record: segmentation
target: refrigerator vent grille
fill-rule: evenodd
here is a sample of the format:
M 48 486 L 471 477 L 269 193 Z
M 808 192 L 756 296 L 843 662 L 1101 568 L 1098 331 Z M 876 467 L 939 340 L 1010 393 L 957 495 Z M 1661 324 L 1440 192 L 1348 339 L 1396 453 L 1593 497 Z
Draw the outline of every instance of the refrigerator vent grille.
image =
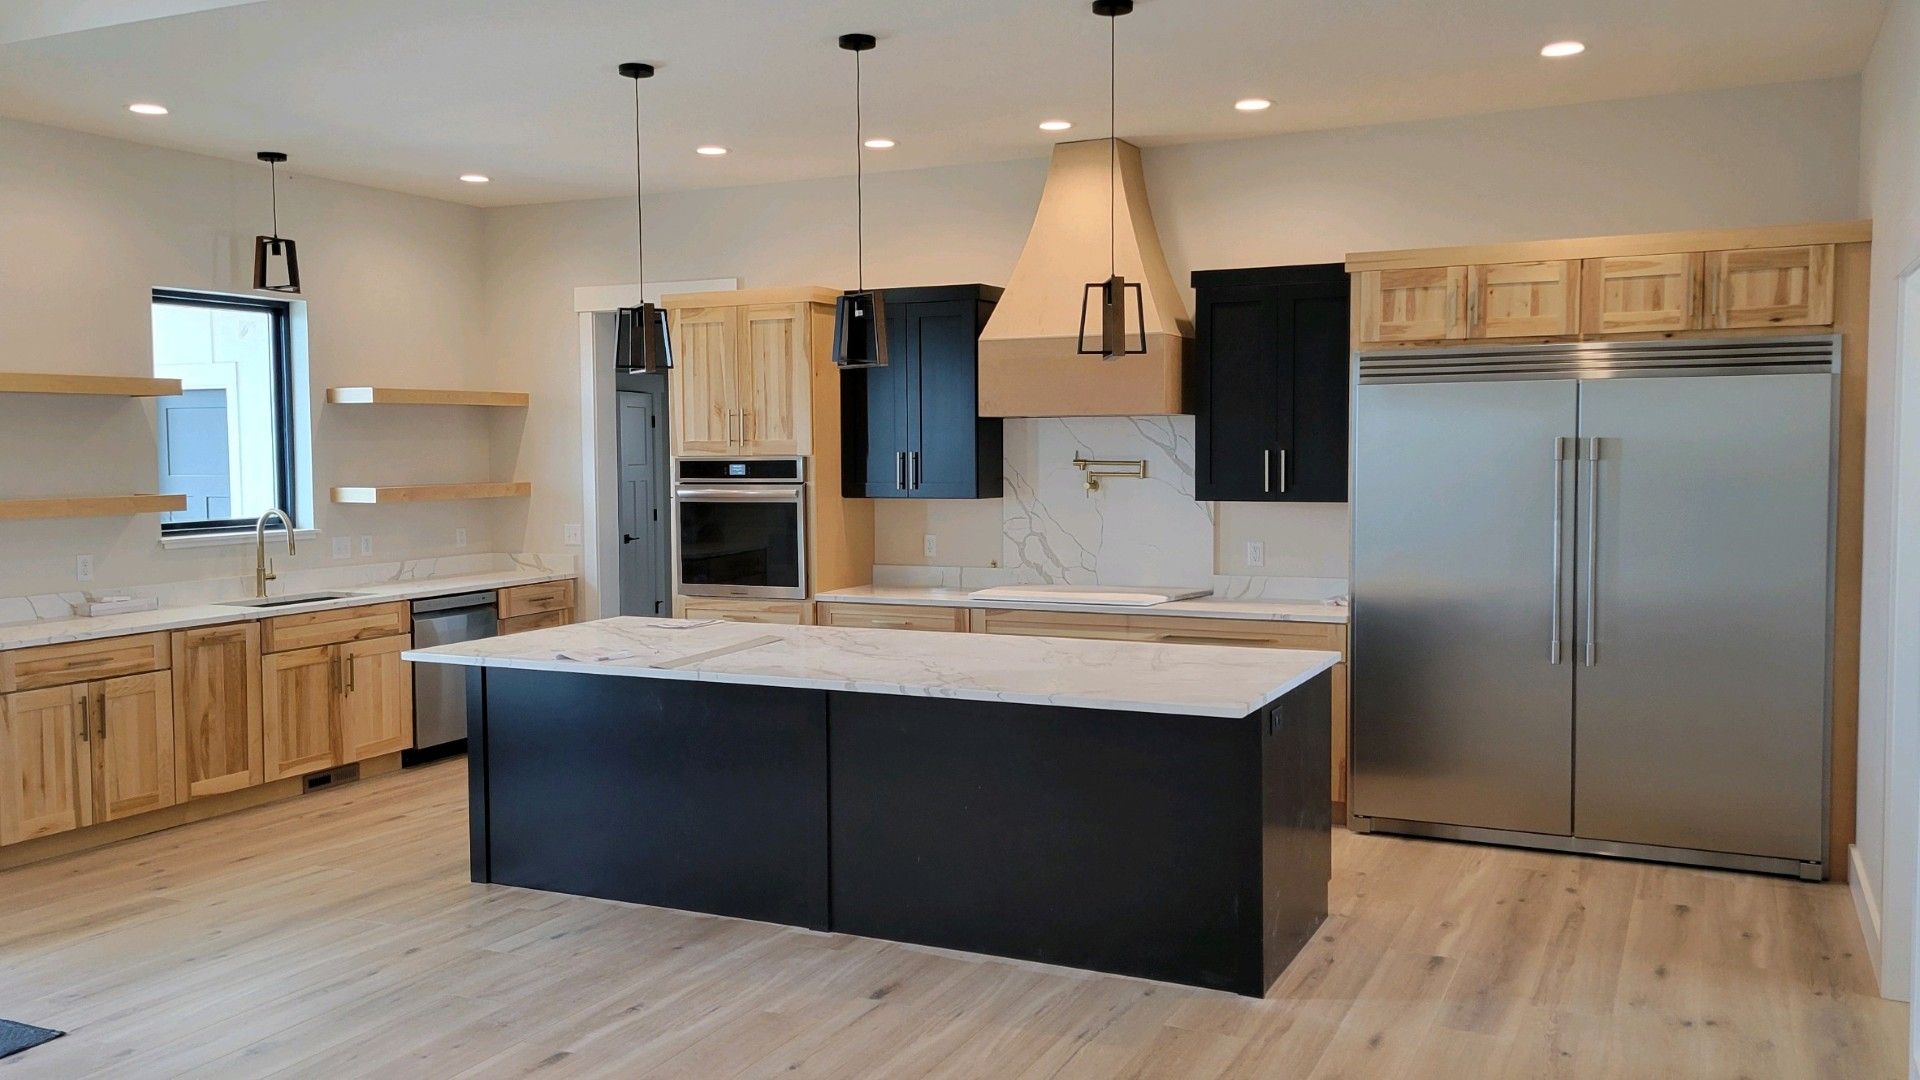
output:
M 1584 379 L 1778 373 L 1829 373 L 1839 369 L 1840 337 L 1836 335 L 1702 340 L 1599 341 L 1533 345 L 1423 348 L 1366 353 L 1359 357 L 1359 381 L 1364 384 L 1378 383 L 1514 379 Z

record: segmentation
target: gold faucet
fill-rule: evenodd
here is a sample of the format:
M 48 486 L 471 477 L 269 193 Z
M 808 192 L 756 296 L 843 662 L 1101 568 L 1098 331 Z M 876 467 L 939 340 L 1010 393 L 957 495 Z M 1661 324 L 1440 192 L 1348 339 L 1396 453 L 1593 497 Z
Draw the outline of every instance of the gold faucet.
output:
M 272 571 L 272 565 L 266 554 L 265 537 L 266 522 L 271 517 L 278 517 L 285 531 L 289 556 L 296 554 L 294 528 L 287 514 L 279 508 L 270 508 L 260 516 L 256 523 L 257 558 L 256 563 L 256 597 L 267 598 L 267 583 L 277 577 Z

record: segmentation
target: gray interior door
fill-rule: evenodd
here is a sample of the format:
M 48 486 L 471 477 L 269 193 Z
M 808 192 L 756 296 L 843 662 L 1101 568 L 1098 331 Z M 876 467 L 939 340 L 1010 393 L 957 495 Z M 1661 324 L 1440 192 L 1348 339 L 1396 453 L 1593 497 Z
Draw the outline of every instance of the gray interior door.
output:
M 1556 658 L 1550 645 L 1570 630 L 1571 528 L 1556 529 L 1556 510 L 1571 511 L 1573 462 L 1555 459 L 1576 432 L 1577 390 L 1572 380 L 1362 385 L 1356 392 L 1352 682 L 1352 810 L 1367 816 L 1561 835 L 1571 832 L 1573 662 L 1570 648 Z
M 164 513 L 163 521 L 218 521 L 232 517 L 226 392 L 221 389 L 197 389 L 157 400 L 156 427 L 160 492 L 187 496 L 186 509 Z
M 620 554 L 619 567 L 619 612 L 623 615 L 663 615 L 667 613 L 667 546 L 666 467 L 665 390 L 664 377 L 652 376 L 659 387 L 637 390 L 621 389 L 617 395 Z
M 1590 381 L 1580 391 L 1580 435 L 1598 441 L 1599 461 L 1586 463 L 1581 509 L 1598 508 L 1581 526 L 1580 626 L 1594 626 L 1592 666 L 1583 653 L 1576 680 L 1575 829 L 1581 837 L 1809 860 L 1823 857 L 1833 378 L 1820 373 Z M 1590 558 L 1595 591 L 1586 594 Z

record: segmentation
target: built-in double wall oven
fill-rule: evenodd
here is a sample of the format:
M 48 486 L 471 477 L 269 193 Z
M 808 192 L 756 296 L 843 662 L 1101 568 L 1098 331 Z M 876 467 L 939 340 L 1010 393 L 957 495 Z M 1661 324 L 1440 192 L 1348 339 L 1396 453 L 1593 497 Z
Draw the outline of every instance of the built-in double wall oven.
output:
M 675 501 L 678 513 L 678 589 L 684 595 L 800 599 L 807 598 L 805 461 L 801 457 L 739 459 L 713 458 L 682 459 L 676 463 Z

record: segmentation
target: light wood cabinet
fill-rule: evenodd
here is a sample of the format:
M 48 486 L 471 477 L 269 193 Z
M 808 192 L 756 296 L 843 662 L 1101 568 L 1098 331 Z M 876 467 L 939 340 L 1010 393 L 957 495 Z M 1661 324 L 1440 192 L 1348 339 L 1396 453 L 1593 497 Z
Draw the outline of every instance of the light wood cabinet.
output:
M 95 823 L 113 821 L 171 806 L 177 802 L 175 735 L 171 673 L 163 671 L 89 683 L 90 701 L 87 710 L 93 725 L 90 749 Z
M 169 662 L 168 638 L 164 632 L 64 643 L 0 652 L 0 692 L 34 689 L 158 670 L 167 667 Z
M 172 638 L 176 779 L 181 798 L 190 799 L 220 794 L 263 783 L 260 628 L 255 622 L 173 632 Z
M 83 684 L 17 692 L 0 697 L 0 844 L 14 844 L 92 824 L 93 802 L 87 686 Z
M 413 747 L 413 706 L 409 667 L 399 655 L 410 646 L 409 638 L 403 636 L 339 645 L 345 683 L 338 701 L 344 762 L 356 762 Z
M 969 628 L 969 609 L 961 607 L 945 607 L 928 605 L 844 603 L 815 603 L 816 624 L 826 626 L 889 629 L 904 629 L 949 632 L 967 632 Z
M 1469 338 L 1494 338 L 1568 335 L 1578 332 L 1580 309 L 1580 262 L 1568 260 L 1554 260 L 1475 265 L 1469 268 Z
M 572 620 L 571 610 L 555 610 L 505 618 L 498 620 L 497 634 L 501 636 L 528 631 L 568 625 Z
M 1586 259 L 1582 269 L 1582 330 L 1587 333 L 1677 332 L 1701 327 L 1701 318 L 1704 259 L 1699 252 L 1633 256 L 1612 256 Z
M 411 617 L 409 605 L 403 601 L 350 607 L 280 616 L 264 620 L 263 649 L 271 653 L 410 633 Z
M 758 600 L 734 598 L 677 596 L 675 602 L 677 617 L 685 619 L 722 619 L 727 621 L 792 625 L 807 625 L 812 623 L 812 602 L 796 600 Z
M 1149 631 L 1136 631 L 1128 626 L 1128 616 L 1116 614 L 1060 612 L 1026 609 L 972 608 L 971 630 L 976 633 L 1117 640 L 1148 640 Z
M 264 771 L 268 780 L 309 773 L 404 750 L 413 746 L 413 718 L 409 667 L 399 655 L 411 646 L 408 634 L 268 654 L 262 662 Z
M 1461 339 L 1467 336 L 1468 271 L 1465 265 L 1368 271 L 1358 274 L 1357 323 L 1360 340 L 1370 342 L 1406 342 Z
M 677 370 L 670 386 L 676 456 L 729 455 L 787 456 L 811 453 L 811 375 L 813 303 L 805 301 L 786 303 L 743 303 L 737 306 L 680 307 L 672 310 Z
M 1715 251 L 1705 253 L 1708 326 L 1719 329 L 1784 326 L 1830 325 L 1833 321 L 1833 244 Z
M 736 400 L 734 385 L 740 352 L 738 345 L 739 319 L 736 307 L 702 307 L 672 311 L 672 332 L 676 358 L 670 389 L 675 453 L 682 456 L 729 454 L 734 449 Z
M 528 615 L 564 611 L 574 607 L 574 582 L 570 579 L 558 581 L 505 588 L 498 592 L 498 614 L 501 619 L 510 619 Z
M 262 661 L 263 751 L 265 778 L 270 781 L 326 769 L 342 763 L 342 748 L 334 703 L 341 685 L 338 650 L 333 645 L 268 654 Z

